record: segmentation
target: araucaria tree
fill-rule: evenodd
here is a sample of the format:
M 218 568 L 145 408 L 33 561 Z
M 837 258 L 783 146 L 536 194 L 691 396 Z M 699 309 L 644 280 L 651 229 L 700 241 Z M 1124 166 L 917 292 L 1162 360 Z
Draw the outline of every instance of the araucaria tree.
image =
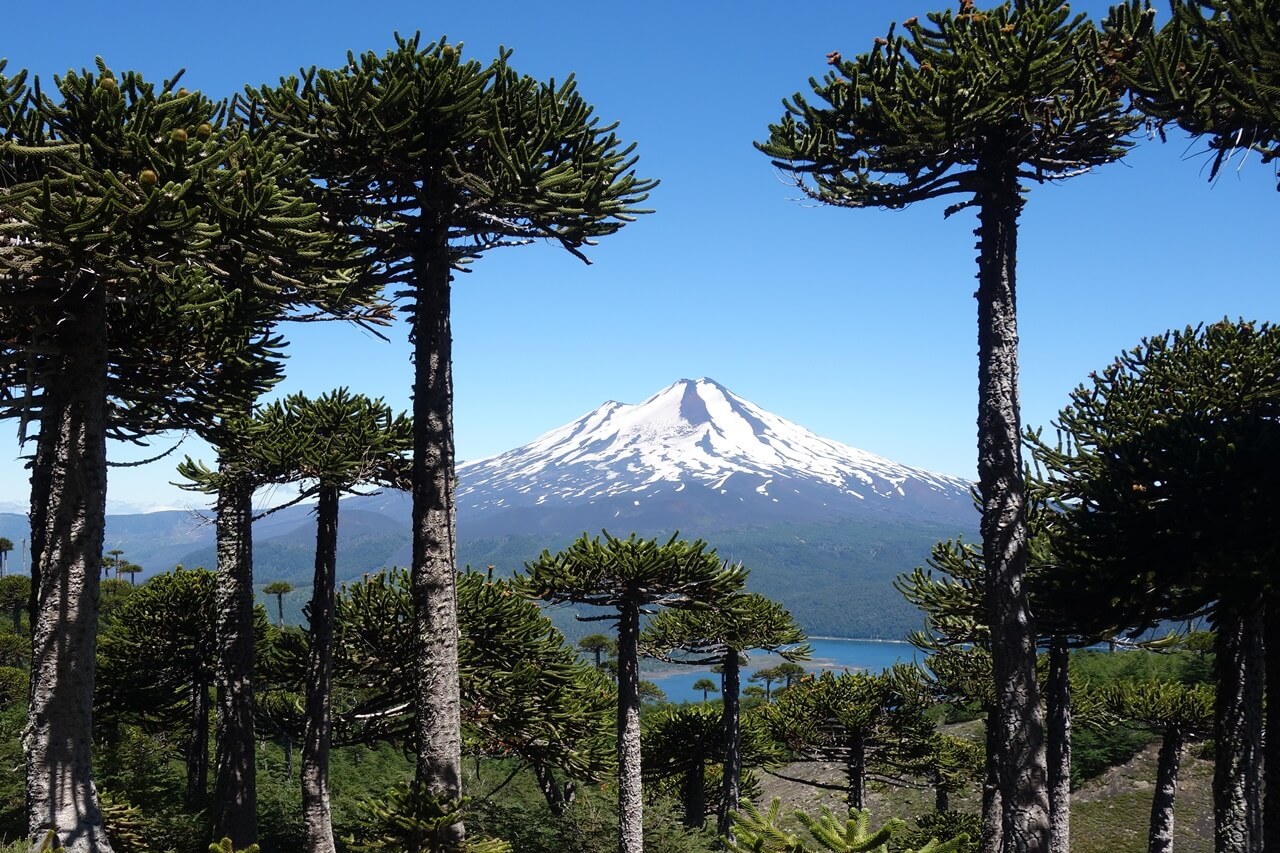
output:
M 408 485 L 408 455 L 412 446 L 412 427 L 406 415 L 395 416 L 388 405 L 341 389 L 312 400 L 299 394 L 265 407 L 256 418 L 265 433 L 285 437 L 283 444 L 272 447 L 273 459 L 263 461 L 264 469 L 271 470 L 276 482 L 300 482 L 306 495 L 316 495 L 317 538 L 313 592 L 309 609 L 309 646 L 306 676 L 305 723 L 302 758 L 302 799 L 305 837 L 308 853 L 333 853 L 336 849 L 333 833 L 328 778 L 332 720 L 333 657 L 339 496 L 362 486 L 404 487 Z
M 269 342 L 247 335 L 235 310 L 235 298 L 206 270 L 210 248 L 225 235 L 211 211 L 243 178 L 235 160 L 245 149 L 244 139 L 219 127 L 217 106 L 201 95 L 177 88 L 176 78 L 157 88 L 132 72 L 117 76 L 100 62 L 96 71 L 69 72 L 38 95 L 0 73 L 0 371 L 0 416 L 18 418 L 20 438 L 36 440 L 32 474 L 32 579 L 35 590 L 32 699 L 26 739 L 29 827 L 34 839 L 52 830 L 68 851 L 109 851 L 91 777 L 91 709 L 105 501 L 107 438 L 137 439 L 166 428 L 185 427 L 220 416 L 261 392 L 266 376 L 252 371 L 235 387 L 216 391 L 215 367 L 236 359 L 256 360 Z
M 1151 10 L 1137 0 L 1113 7 L 1105 25 L 1124 46 L 1120 65 L 1139 109 L 1162 129 L 1169 122 L 1206 141 L 1215 155 L 1208 175 L 1211 181 L 1231 156 L 1257 152 L 1265 164 L 1280 156 L 1280 4 L 1273 0 L 1171 0 L 1172 17 L 1156 34 L 1148 23 Z
M 740 566 L 725 565 L 700 539 L 691 543 L 673 537 L 665 543 L 631 536 L 624 541 L 605 533 L 602 540 L 584 535 L 555 556 L 546 551 L 528 566 L 528 594 L 552 604 L 573 602 L 612 609 L 616 613 L 582 618 L 615 621 L 618 633 L 618 657 L 619 849 L 620 853 L 640 853 L 643 849 L 639 679 L 638 656 L 641 614 L 655 607 L 706 608 L 740 591 L 747 572 Z
M 731 596 L 708 610 L 668 610 L 657 615 L 644 629 L 640 642 L 645 654 L 665 660 L 694 665 L 718 665 L 721 669 L 723 708 L 723 781 L 717 820 L 718 833 L 732 838 L 732 810 L 738 808 L 742 767 L 740 731 L 740 662 L 744 653 L 757 650 L 781 654 L 787 661 L 806 660 L 811 652 L 806 636 L 783 606 L 758 594 L 745 593 Z
M 1035 454 L 1050 476 L 1048 486 L 1065 513 L 1056 544 L 1071 572 L 1062 578 L 1096 602 L 1086 612 L 1100 626 L 1139 628 L 1208 612 L 1216 627 L 1215 774 L 1215 850 L 1231 853 L 1275 848 L 1280 835 L 1258 838 L 1259 795 L 1266 787 L 1265 830 L 1272 834 L 1280 820 L 1280 794 L 1259 783 L 1263 743 L 1263 652 L 1280 639 L 1280 600 L 1271 571 L 1280 552 L 1280 526 L 1270 486 L 1280 474 L 1280 330 L 1267 325 L 1224 321 L 1149 338 L 1078 387 L 1057 420 L 1061 444 L 1038 443 Z M 1280 677 L 1266 677 L 1268 729 L 1280 729 Z
M 453 276 L 461 265 L 494 248 L 546 240 L 585 260 L 582 249 L 630 221 L 655 182 L 635 177 L 633 151 L 616 137 L 613 125 L 600 125 L 572 81 L 540 83 L 509 68 L 505 51 L 491 64 L 462 60 L 460 46 L 400 38 L 386 55 L 351 55 L 341 68 L 315 71 L 249 95 L 263 102 L 262 116 L 299 143 L 316 178 L 320 203 L 377 262 L 371 276 L 389 291 L 407 300 L 414 355 L 413 572 L 418 638 L 418 779 L 436 794 L 457 798 L 461 790 L 456 610 L 450 292 Z
M 234 160 L 236 180 L 227 182 L 209 219 L 216 231 L 205 252 L 206 265 L 223 289 L 240 329 L 227 343 L 228 357 L 211 373 L 208 394 L 226 401 L 225 414 L 192 423 L 190 428 L 217 450 L 216 471 L 187 459 L 178 471 L 191 482 L 184 487 L 214 494 L 216 511 L 218 661 L 214 821 L 215 837 L 231 837 L 234 847 L 247 846 L 257 839 L 253 671 L 255 641 L 252 548 L 253 495 L 258 487 L 279 477 L 274 465 L 288 436 L 265 429 L 251 417 L 256 396 L 282 378 L 281 341 L 272 330 L 282 320 L 345 319 L 368 325 L 389 323 L 390 306 L 378 299 L 375 287 L 359 279 L 349 242 L 323 227 L 318 209 L 298 194 L 300 189 L 310 185 L 310 176 L 301 170 L 297 152 L 277 133 L 232 122 L 225 133 L 240 143 Z
M 897 208 L 932 198 L 957 196 L 947 213 L 976 207 L 978 222 L 978 465 L 984 553 L 988 565 L 993 660 L 1000 716 L 999 749 L 1007 850 L 1042 851 L 1049 845 L 1042 713 L 1036 681 L 1034 632 L 1023 581 L 1027 548 L 1018 392 L 1015 274 L 1017 223 L 1027 182 L 1041 183 L 1070 177 L 1121 157 L 1125 150 L 1124 135 L 1136 126 L 1119 99 L 1123 89 L 1100 44 L 1098 29 L 1057 0 L 1018 0 L 986 11 L 962 0 L 958 12 L 929 13 L 926 21 L 907 19 L 904 37 L 893 29 L 868 52 L 850 60 L 830 53 L 831 72 L 813 83 L 812 99 L 798 94 L 785 102 L 786 113 L 759 148 L 810 197 L 835 206 Z
M 1118 681 L 1101 688 L 1097 702 L 1115 718 L 1132 720 L 1151 727 L 1161 733 L 1162 739 L 1157 766 L 1157 775 L 1151 810 L 1148 838 L 1148 853 L 1173 853 L 1174 808 L 1182 748 L 1189 738 L 1206 736 L 1212 730 L 1214 698 L 1212 689 L 1204 685 L 1190 686 L 1174 682 L 1156 681 Z

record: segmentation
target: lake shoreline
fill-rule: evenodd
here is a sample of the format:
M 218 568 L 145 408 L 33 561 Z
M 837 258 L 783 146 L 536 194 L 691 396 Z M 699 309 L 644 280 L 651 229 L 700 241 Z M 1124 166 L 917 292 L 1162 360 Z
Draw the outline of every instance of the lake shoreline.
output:
M 810 673 L 851 671 L 880 672 L 898 663 L 909 663 L 920 660 L 925 655 L 905 640 L 860 639 L 829 637 L 812 637 L 808 640 L 813 650 L 811 658 L 799 662 Z M 662 688 L 670 702 L 702 701 L 702 692 L 692 690 L 692 683 L 711 672 L 711 665 L 688 665 L 661 663 L 657 666 L 642 666 L 642 677 L 653 682 Z M 753 672 L 778 665 L 783 659 L 777 654 L 751 654 L 747 665 L 742 668 L 742 681 L 745 686 Z

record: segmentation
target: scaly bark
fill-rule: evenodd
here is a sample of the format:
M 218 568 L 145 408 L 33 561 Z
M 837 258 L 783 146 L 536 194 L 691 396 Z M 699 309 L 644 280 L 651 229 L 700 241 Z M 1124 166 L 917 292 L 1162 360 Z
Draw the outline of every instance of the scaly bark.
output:
M 683 826 L 692 829 L 701 829 L 705 823 L 706 803 L 705 767 L 702 761 L 698 760 L 695 765 L 685 772 L 682 782 L 682 795 L 684 812 L 683 819 Z
M 981 838 L 980 849 L 981 853 L 1001 853 L 1003 845 L 1003 811 L 1000 790 L 998 746 L 999 715 L 997 709 L 993 708 L 987 710 L 985 725 L 986 730 L 985 739 L 986 752 L 981 815 Z
M 860 731 L 849 735 L 845 770 L 848 794 L 848 808 L 851 817 L 855 811 L 860 811 L 866 808 L 866 739 Z
M 306 696 L 306 720 L 302 754 L 302 801 L 306 850 L 310 853 L 335 853 L 329 786 L 329 761 L 331 730 L 332 665 L 335 611 L 335 579 L 339 500 L 338 491 L 334 486 L 321 484 L 317 509 L 317 541 L 312 599 L 310 609 L 310 641 L 308 658 Z
M 1264 731 L 1273 735 L 1263 739 L 1265 754 L 1263 760 L 1264 773 L 1263 786 L 1264 793 L 1263 814 L 1263 850 L 1280 850 L 1280 597 L 1273 593 L 1269 597 L 1269 601 L 1265 615 L 1265 712 Z
M 643 853 L 643 807 L 638 652 L 639 624 L 639 606 L 633 602 L 619 607 L 618 634 L 618 712 L 617 723 L 619 774 L 619 853 Z
M 725 653 L 722 665 L 722 680 L 723 720 L 725 743 L 725 755 L 721 801 L 717 817 L 717 830 L 720 836 L 733 841 L 733 822 L 730 812 L 739 807 L 742 761 L 741 757 L 740 704 L 740 674 L 737 650 L 731 649 Z
M 452 417 L 453 395 L 451 365 L 450 284 L 446 230 L 439 229 L 423 256 L 413 259 L 421 277 L 414 299 L 412 338 L 414 345 L 415 375 L 413 410 L 414 448 L 412 472 L 413 564 L 411 578 L 416 620 L 417 674 L 416 692 L 417 777 L 436 797 L 453 800 L 462 796 L 460 713 L 454 522 L 454 443 Z M 459 847 L 466 835 L 462 822 L 443 831 L 441 842 Z
M 1009 853 L 1043 853 L 1048 849 L 1049 815 L 1043 717 L 1036 674 L 1036 639 L 1025 586 L 1027 540 L 1018 383 L 1015 257 L 1020 200 L 1015 163 L 988 155 L 976 168 L 981 187 L 977 196 L 979 207 L 978 339 L 979 343 L 978 469 L 982 506 L 981 530 L 988 583 L 992 656 L 998 717 L 998 751 L 1003 812 L 1004 849 Z M 1016 148 L 998 140 L 988 144 L 988 151 L 1003 152 Z
M 71 853 L 110 853 L 92 775 L 92 704 L 94 688 L 98 599 L 105 518 L 107 343 L 105 337 L 105 297 L 103 291 L 87 280 L 73 284 L 66 302 L 70 309 L 57 332 L 64 359 L 62 370 L 46 385 L 32 483 L 32 657 L 28 720 L 23 737 L 26 765 L 27 820 L 31 839 L 40 843 L 52 831 L 61 847 Z
M 1214 777 L 1215 853 L 1255 853 L 1261 849 L 1261 840 L 1254 831 L 1258 809 L 1257 797 L 1261 755 L 1259 737 L 1262 687 L 1260 683 L 1261 633 L 1260 616 L 1225 614 L 1218 620 L 1216 646 L 1217 683 L 1214 730 L 1216 755 Z
M 219 460 L 221 478 L 216 503 L 217 584 L 215 589 L 216 635 L 219 652 L 215 668 L 217 714 L 215 743 L 214 832 L 216 838 L 230 837 L 236 850 L 257 843 L 255 737 L 253 710 L 254 647 L 252 553 L 252 486 L 234 471 L 234 460 Z
M 203 809 L 207 799 L 209 763 L 209 726 L 210 718 L 209 685 L 198 678 L 191 686 L 191 721 L 188 736 L 186 761 L 187 771 L 187 789 L 186 794 L 187 804 L 194 809 Z
M 1182 730 L 1177 726 L 1169 726 L 1164 733 L 1158 758 L 1157 777 L 1150 816 L 1148 853 L 1173 853 L 1174 808 L 1183 737 Z
M 1070 853 L 1071 757 L 1072 717 L 1069 675 L 1069 651 L 1065 638 L 1055 635 L 1051 640 L 1047 692 L 1048 737 L 1047 750 L 1049 780 L 1050 826 L 1050 853 Z
M 576 798 L 576 787 L 573 781 L 567 781 L 562 784 L 556 779 L 553 771 L 549 766 L 536 761 L 532 766 L 539 788 L 542 792 L 550 810 L 557 817 L 563 817 Z

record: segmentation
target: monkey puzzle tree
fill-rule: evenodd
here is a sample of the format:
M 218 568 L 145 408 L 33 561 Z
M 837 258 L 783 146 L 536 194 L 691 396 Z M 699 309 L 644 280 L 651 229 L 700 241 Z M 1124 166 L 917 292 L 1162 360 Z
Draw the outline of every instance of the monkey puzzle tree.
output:
M 1098 688 L 1097 702 L 1115 717 L 1136 721 L 1154 728 L 1163 736 L 1157 766 L 1157 776 L 1151 811 L 1148 840 L 1148 853 L 1172 853 L 1174 808 L 1181 751 L 1188 738 L 1207 735 L 1213 730 L 1213 690 L 1204 686 L 1189 686 L 1173 682 L 1149 681 L 1121 681 Z
M 572 82 L 539 83 L 510 69 L 505 51 L 489 66 L 461 59 L 460 47 L 441 42 L 421 47 L 417 36 L 400 39 L 387 54 L 351 54 L 342 68 L 311 71 L 250 95 L 262 101 L 262 115 L 297 140 L 318 180 L 319 201 L 377 263 L 370 273 L 373 281 L 409 301 L 410 335 L 414 348 L 413 578 L 418 618 L 418 779 L 436 793 L 457 798 L 461 789 L 456 632 L 454 501 L 450 289 L 454 271 L 491 249 L 545 239 L 586 260 L 582 249 L 630 222 L 655 182 L 636 178 L 631 146 L 624 146 L 610 125 L 600 125 Z
M 98 650 L 98 677 L 95 685 L 97 712 L 105 719 L 137 721 L 148 727 L 179 728 L 184 734 L 180 750 L 187 767 L 187 804 L 203 808 L 207 799 L 210 703 L 217 654 L 214 613 L 215 573 L 202 569 L 180 569 L 155 576 L 120 604 L 114 620 L 105 628 Z
M 1271 615 L 1280 604 L 1270 568 L 1280 554 L 1280 530 L 1270 486 L 1280 474 L 1280 332 L 1270 325 L 1225 321 L 1148 338 L 1073 391 L 1057 422 L 1058 444 L 1035 441 L 1036 458 L 1048 474 L 1050 495 L 1064 509 L 1056 545 L 1065 558 L 1059 581 L 1090 601 L 1082 613 L 1102 628 L 1147 627 L 1162 619 L 1182 619 L 1208 613 L 1216 628 L 1215 829 L 1219 851 L 1244 851 L 1255 843 L 1262 742 L 1263 632 L 1280 634 Z M 1280 727 L 1280 678 L 1266 678 L 1268 721 Z M 1272 832 L 1280 805 L 1268 795 L 1266 827 Z
M 278 626 L 284 628 L 283 597 L 294 590 L 293 585 L 286 581 L 275 581 L 266 585 L 262 590 L 265 595 L 272 595 L 277 598 L 278 620 Z
M 873 50 L 850 61 L 831 53 L 832 72 L 813 82 L 813 102 L 798 93 L 785 103 L 786 113 L 759 148 L 810 197 L 833 206 L 901 208 L 918 201 L 953 195 L 961 197 L 945 213 L 975 207 L 978 220 L 978 467 L 984 551 L 990 577 L 992 649 L 1001 720 L 999 737 L 1002 797 L 1010 851 L 1044 851 L 1048 835 L 1043 725 L 1035 676 L 1035 645 L 1024 585 L 1026 538 L 1017 377 L 1016 238 L 1026 181 L 1040 183 L 1070 177 L 1121 157 L 1128 144 L 1121 138 L 1136 125 L 1119 100 L 1123 89 L 1110 69 L 1095 26 L 1057 0 L 1020 0 L 988 10 L 977 9 L 973 0 L 961 0 L 959 12 L 930 13 L 924 23 L 913 17 L 903 24 L 908 35 L 877 39 Z
M 348 392 L 345 387 L 312 400 L 298 393 L 265 407 L 257 416 L 264 433 L 281 437 L 283 442 L 260 446 L 271 455 L 261 461 L 263 470 L 274 482 L 300 482 L 305 496 L 316 495 L 317 538 L 313 592 L 309 608 L 309 646 L 305 685 L 305 727 L 302 756 L 302 803 L 307 850 L 313 853 L 331 853 L 335 850 L 329 792 L 328 770 L 332 723 L 333 646 L 339 501 L 341 494 L 365 486 L 407 487 L 408 483 L 408 454 L 412 447 L 412 426 L 405 414 L 395 416 L 384 402 Z
M 1209 179 L 1238 151 L 1256 150 L 1266 164 L 1280 155 L 1280 7 L 1275 0 L 1171 0 L 1172 17 L 1157 34 L 1149 24 L 1152 12 L 1147 3 L 1131 0 L 1113 7 L 1105 25 L 1138 108 L 1156 121 L 1160 131 L 1171 122 L 1193 135 L 1205 138 L 1214 154 Z
M 818 678 L 799 682 L 764 709 L 763 716 L 776 738 L 808 761 L 838 761 L 843 765 L 849 810 L 852 815 L 866 806 L 866 784 L 874 764 L 883 770 L 900 773 L 919 766 L 921 753 L 932 747 L 933 724 L 923 716 L 927 704 L 917 670 L 902 664 L 882 673 L 846 672 L 838 675 L 826 670 Z
M 206 264 L 225 291 L 243 331 L 230 345 L 244 350 L 224 362 L 212 377 L 210 392 L 234 396 L 253 377 L 259 394 L 282 378 L 281 342 L 273 327 L 283 321 L 346 320 L 370 327 L 389 323 L 390 307 L 377 297 L 377 286 L 358 277 L 359 263 L 349 240 L 325 226 L 317 208 L 302 197 L 312 181 L 295 149 L 279 134 L 233 117 L 225 132 L 241 144 L 234 160 L 236 178 L 225 187 L 209 219 L 218 229 L 206 252 Z M 178 468 L 190 489 L 215 495 L 220 647 L 216 776 L 215 837 L 230 836 L 236 846 L 248 845 L 257 838 L 253 719 L 254 599 L 252 564 L 253 495 L 259 486 L 272 481 L 269 470 L 287 436 L 266 430 L 252 416 L 256 396 L 239 398 L 222 416 L 193 423 L 190 428 L 218 451 L 215 471 L 188 459 Z
M 219 127 L 217 105 L 168 81 L 159 90 L 132 72 L 117 77 L 99 61 L 97 73 L 84 71 L 55 78 L 55 92 L 23 93 L 13 80 L 0 87 L 0 229 L 0 416 L 19 418 L 21 440 L 38 424 L 32 468 L 32 580 L 35 587 L 32 722 L 27 731 L 29 826 L 35 839 L 52 829 L 71 850 L 108 850 L 92 785 L 89 729 L 106 480 L 106 438 L 140 440 L 156 431 L 202 424 L 253 398 L 271 379 L 268 371 L 245 371 L 233 387 L 221 388 L 219 368 L 237 362 L 256 363 L 273 345 L 262 337 L 247 337 L 233 295 L 208 271 L 209 248 L 224 237 L 211 212 L 245 179 L 236 159 L 245 151 L 244 139 Z
M 709 693 L 720 692 L 720 685 L 714 680 L 707 678 L 701 678 L 696 680 L 692 686 L 692 690 L 703 692 L 703 703 L 709 702 Z
M 926 629 L 910 634 L 911 643 L 929 655 L 928 665 L 935 686 L 947 701 L 978 701 L 987 715 L 987 777 L 984 783 L 983 812 L 983 848 L 989 850 L 998 847 L 999 829 L 998 752 L 992 738 L 999 725 L 990 680 L 990 635 L 987 622 L 987 577 L 981 548 L 954 540 L 936 543 L 928 559 L 928 569 L 920 567 L 895 579 L 895 588 L 925 613 Z M 1099 634 L 1091 633 L 1077 614 L 1097 604 L 1054 580 L 1062 569 L 1053 548 L 1053 526 L 1059 519 L 1039 495 L 1039 484 L 1033 481 L 1034 493 L 1029 501 L 1028 588 L 1031 605 L 1037 616 L 1037 640 L 1047 651 L 1047 675 L 1044 686 L 1047 721 L 1046 731 L 1051 853 L 1066 853 L 1069 846 L 1072 701 L 1068 666 L 1070 649 L 1098 642 Z
M 29 576 L 23 575 L 10 575 L 4 578 L 0 578 L 0 611 L 8 610 L 12 621 L 12 631 L 16 635 L 21 633 L 21 623 L 22 613 L 28 608 L 31 590 L 31 580 Z
M 12 541 L 6 537 L 0 537 L 0 580 L 7 576 L 8 564 L 8 555 L 14 549 L 14 545 Z
M 514 758 L 530 765 L 552 812 L 561 815 L 574 799 L 577 782 L 600 779 L 612 766 L 610 729 L 616 703 L 613 685 L 603 673 L 581 660 L 535 603 L 522 596 L 516 581 L 467 572 L 458 577 L 462 716 L 467 747 L 482 757 Z M 344 589 L 337 603 L 335 680 L 349 700 L 335 720 L 336 737 L 344 743 L 410 739 L 414 730 L 413 607 L 410 578 L 405 570 L 378 573 Z
M 717 819 L 718 833 L 727 836 L 732 832 L 731 810 L 737 808 L 740 797 L 741 761 L 740 738 L 740 668 L 745 660 L 745 653 L 756 650 L 779 654 L 788 662 L 807 659 L 811 652 L 806 636 L 783 606 L 759 594 L 744 593 L 731 596 L 708 610 L 671 610 L 660 613 L 644 628 L 640 641 L 644 654 L 670 661 L 693 665 L 715 664 L 720 667 L 723 704 L 723 787 Z
M 604 634 L 598 633 L 592 633 L 578 640 L 578 648 L 593 655 L 595 666 L 599 669 L 604 668 L 604 656 L 616 654 L 616 640 Z
M 702 828 L 708 814 L 726 813 L 739 806 L 736 800 L 727 810 L 719 798 L 723 796 L 725 785 L 707 795 L 707 780 L 718 763 L 722 775 L 725 771 L 726 756 L 723 749 L 728 740 L 724 731 L 725 718 L 717 709 L 703 705 L 666 705 L 645 718 L 644 725 L 645 760 L 643 776 L 647 782 L 663 783 L 674 780 L 684 812 L 683 821 L 687 828 Z M 759 722 L 750 717 L 748 724 L 740 730 L 738 740 L 739 775 L 742 765 L 753 766 L 777 764 L 783 760 L 782 751 Z
M 623 853 L 638 853 L 643 850 L 639 674 L 640 614 L 657 606 L 678 609 L 707 609 L 741 590 L 747 572 L 740 566 L 725 565 L 700 539 L 690 543 L 673 536 L 667 541 L 639 539 L 634 533 L 624 541 L 603 532 L 603 540 L 585 535 L 555 555 L 545 550 L 536 561 L 527 564 L 528 576 L 524 583 L 530 595 L 552 604 L 575 602 L 611 609 L 616 613 L 579 619 L 615 621 L 618 633 L 618 680 L 617 735 L 619 792 L 619 850 Z

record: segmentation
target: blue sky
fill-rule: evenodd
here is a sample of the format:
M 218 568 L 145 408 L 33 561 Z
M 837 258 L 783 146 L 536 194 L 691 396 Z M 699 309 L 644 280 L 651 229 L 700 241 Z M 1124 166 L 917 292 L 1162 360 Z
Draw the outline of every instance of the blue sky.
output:
M 456 426 L 459 459 L 473 459 L 515 448 L 611 399 L 636 403 L 677 379 L 708 376 L 761 406 L 823 435 L 919 467 L 972 478 L 976 459 L 976 339 L 974 219 L 968 212 L 943 220 L 944 201 L 896 212 L 824 209 L 805 201 L 752 145 L 782 113 L 781 100 L 825 72 L 827 52 L 863 53 L 890 23 L 940 6 L 934 2 L 848 2 L 794 10 L 764 2 L 518 3 L 223 2 L 214 6 L 149 2 L 58 4 L 56 15 L 29 2 L 7 10 L 0 55 L 46 80 L 70 67 L 90 67 L 99 54 L 116 70 L 134 69 L 158 81 L 185 66 L 184 84 L 217 97 L 315 65 L 339 65 L 348 51 L 387 50 L 396 31 L 465 42 L 464 54 L 487 61 L 505 44 L 518 71 L 542 79 L 576 73 L 581 91 L 604 121 L 619 121 L 621 137 L 638 142 L 639 172 L 663 181 L 649 202 L 656 210 L 594 248 L 590 267 L 551 246 L 531 246 L 483 259 L 454 283 Z M 1143 139 L 1126 160 L 1062 184 L 1032 187 L 1021 222 L 1018 274 L 1024 423 L 1047 426 L 1076 383 L 1145 336 L 1222 317 L 1275 320 L 1280 310 L 1275 244 L 1280 203 L 1275 169 L 1248 157 L 1209 185 L 1203 145 L 1174 136 L 1166 145 Z M 321 393 L 341 384 L 408 409 L 411 372 L 404 327 L 392 329 L 390 344 L 350 328 L 284 327 L 294 345 L 283 392 Z M 203 499 L 176 490 L 171 459 L 144 467 L 113 470 L 108 493 L 113 508 L 203 505 Z M 0 432 L 0 504 L 24 503 L 28 495 L 13 423 Z M 208 450 L 190 442 L 178 450 L 211 459 Z M 1088 2 L 1073 7 L 1097 15 L 1107 4 Z M 114 460 L 137 458 L 138 453 L 112 448 Z

